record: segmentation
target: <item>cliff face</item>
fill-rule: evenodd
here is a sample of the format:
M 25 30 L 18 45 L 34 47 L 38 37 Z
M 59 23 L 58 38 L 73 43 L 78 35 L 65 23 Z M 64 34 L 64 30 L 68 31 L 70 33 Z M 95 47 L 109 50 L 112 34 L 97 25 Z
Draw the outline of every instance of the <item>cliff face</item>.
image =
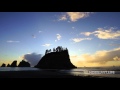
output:
M 76 68 L 70 61 L 69 57 L 68 50 L 62 50 L 64 51 L 56 52 L 52 52 L 44 55 L 35 67 L 37 68 L 48 69 L 67 69 Z

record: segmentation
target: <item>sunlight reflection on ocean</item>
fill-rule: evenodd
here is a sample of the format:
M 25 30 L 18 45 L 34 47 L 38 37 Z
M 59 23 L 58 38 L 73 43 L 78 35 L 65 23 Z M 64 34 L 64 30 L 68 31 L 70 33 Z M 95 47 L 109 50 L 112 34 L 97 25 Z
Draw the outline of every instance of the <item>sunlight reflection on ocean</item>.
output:
M 75 76 L 90 76 L 94 77 L 95 76 L 99 76 L 99 78 L 105 77 L 108 78 L 120 78 L 120 67 L 113 67 L 115 68 L 111 67 L 96 67 L 98 68 L 92 67 L 93 68 L 88 67 L 90 68 L 81 68 L 66 70 L 61 70 L 61 72 Z M 106 72 L 104 71 L 110 72 L 111 71 L 115 73 L 103 73 L 105 74 L 101 73 L 100 74 L 92 73 L 92 74 L 88 72 L 92 71 L 96 72 L 94 71 L 101 72 Z

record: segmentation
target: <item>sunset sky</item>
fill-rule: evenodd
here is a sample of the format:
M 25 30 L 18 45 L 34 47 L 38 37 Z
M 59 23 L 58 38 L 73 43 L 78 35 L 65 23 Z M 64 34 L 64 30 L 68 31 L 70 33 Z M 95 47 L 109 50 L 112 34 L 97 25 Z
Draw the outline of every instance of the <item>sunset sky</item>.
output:
M 68 48 L 71 62 L 78 67 L 87 66 L 85 67 L 98 66 L 120 66 L 120 12 L 0 12 L 0 67 L 2 63 L 3 63 L 7 64 L 12 62 L 13 60 L 17 60 L 18 62 L 24 59 L 30 62 L 32 66 L 36 65 L 37 63 L 44 54 L 46 49 L 53 49 L 54 47 L 61 46 L 66 48 L 67 47 Z

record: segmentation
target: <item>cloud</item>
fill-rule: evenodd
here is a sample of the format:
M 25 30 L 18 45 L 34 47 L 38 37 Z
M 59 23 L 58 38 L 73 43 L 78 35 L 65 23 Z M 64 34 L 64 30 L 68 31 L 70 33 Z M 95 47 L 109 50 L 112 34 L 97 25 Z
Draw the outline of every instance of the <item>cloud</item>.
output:
M 120 31 L 113 31 L 112 32 L 113 28 L 111 28 L 107 30 L 101 29 L 103 28 L 97 28 L 99 29 L 95 31 L 94 34 L 96 36 L 101 39 L 117 39 L 117 37 L 120 37 Z
M 6 42 L 11 43 L 19 43 L 21 41 L 17 41 L 9 40 Z
M 39 31 L 40 34 L 42 31 Z
M 90 13 L 91 12 L 67 12 L 67 14 L 72 22 L 74 22 L 82 18 L 88 17 Z
M 69 20 L 67 19 L 71 20 L 68 22 L 72 21 L 71 22 L 79 21 L 77 20 L 88 17 L 91 13 L 92 12 L 67 12 L 63 15 L 61 15 L 61 18 L 60 16 L 59 21 L 63 20 L 61 21 L 65 20 Z
M 59 21 L 63 20 L 61 21 L 66 20 L 67 20 L 67 19 L 66 15 L 62 15 L 59 19 Z
M 76 43 L 80 42 L 84 40 L 92 40 L 92 38 L 74 38 L 70 40 L 74 41 Z
M 120 61 L 120 48 L 114 48 L 116 49 L 109 50 L 105 50 L 97 51 L 93 54 L 88 54 L 88 53 L 80 55 L 72 56 L 71 55 L 71 59 L 73 59 L 74 60 L 76 65 L 78 66 L 82 66 L 80 65 L 84 63 L 84 65 L 91 65 L 89 64 L 93 65 L 91 64 L 98 65 L 104 65 L 108 63 L 108 62 L 115 61 Z
M 114 29 L 116 29 L 112 27 L 108 29 L 98 28 L 96 31 L 92 32 L 83 32 L 80 34 L 84 34 L 86 36 L 90 36 L 92 34 L 98 38 L 101 39 L 118 39 L 119 36 L 120 38 L 120 30 L 115 31 Z
M 75 27 L 72 27 L 72 29 L 75 29 Z
M 49 46 L 53 44 L 45 44 L 41 46 L 49 47 Z
M 30 54 L 26 54 L 22 56 L 22 59 L 27 60 L 29 63 L 30 61 L 31 66 L 35 66 L 39 61 L 42 57 L 42 54 L 32 53 L 28 53 Z
M 94 33 L 92 32 L 82 32 L 81 34 L 86 35 L 84 36 L 89 36 Z
M 56 34 L 57 36 L 57 40 L 60 40 L 62 36 L 60 34 Z
M 113 60 L 118 61 L 120 61 L 120 58 L 116 56 L 116 57 L 113 58 Z

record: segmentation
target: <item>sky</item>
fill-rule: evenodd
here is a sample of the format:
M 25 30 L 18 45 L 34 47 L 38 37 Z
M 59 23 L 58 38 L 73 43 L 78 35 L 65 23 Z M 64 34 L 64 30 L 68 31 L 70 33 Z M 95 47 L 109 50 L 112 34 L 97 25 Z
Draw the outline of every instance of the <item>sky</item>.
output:
M 46 48 L 47 49 L 52 49 L 58 47 L 56 46 L 61 46 L 65 48 L 68 48 L 70 59 L 73 64 L 78 67 L 82 67 L 87 66 L 85 67 L 108 66 L 120 66 L 120 16 L 120 12 L 0 12 L 0 67 L 4 62 L 6 65 L 12 63 L 13 60 L 17 60 L 19 62 L 24 59 L 30 62 L 32 66 L 36 65 L 40 59 L 44 56 Z

